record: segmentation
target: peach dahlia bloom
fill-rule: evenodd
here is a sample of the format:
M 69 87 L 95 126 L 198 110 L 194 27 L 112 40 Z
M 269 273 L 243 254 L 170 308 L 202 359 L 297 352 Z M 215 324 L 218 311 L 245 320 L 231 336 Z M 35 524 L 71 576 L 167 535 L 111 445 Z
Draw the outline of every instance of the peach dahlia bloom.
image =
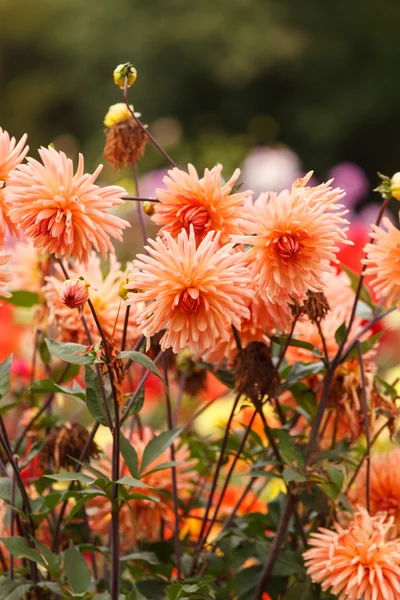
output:
M 370 509 L 371 515 L 375 515 L 380 512 L 387 512 L 394 520 L 394 525 L 391 534 L 396 537 L 400 536 L 400 448 L 396 448 L 389 452 L 376 455 L 371 459 L 370 486 Z M 360 504 L 365 506 L 366 498 L 366 465 L 364 465 L 358 474 L 353 486 L 348 495 L 349 500 L 354 504 Z
M 127 303 L 146 302 L 146 308 L 138 313 L 139 331 L 147 337 L 149 345 L 151 336 L 160 331 L 165 327 L 166 331 L 160 341 L 162 350 L 170 348 L 176 353 L 186 347 L 194 354 L 200 354 L 213 348 L 219 340 L 229 340 L 228 326 L 235 326 L 239 331 L 243 319 L 249 318 L 248 300 L 253 296 L 250 273 L 243 263 L 243 253 L 234 251 L 231 243 L 220 248 L 220 233 L 209 232 L 197 247 L 193 225 L 189 234 L 184 228 L 175 241 L 167 231 L 163 239 L 149 240 L 148 255 L 139 255 L 134 264 L 142 271 L 135 276 L 135 281 L 127 285 L 127 289 L 140 290 L 130 295 Z
M 212 230 L 221 232 L 220 244 L 230 242 L 230 235 L 241 231 L 238 225 L 238 218 L 246 218 L 246 211 L 243 206 L 245 199 L 252 195 L 250 191 L 231 193 L 240 173 L 238 168 L 227 183 L 223 184 L 221 177 L 222 165 L 218 165 L 210 170 L 205 169 L 204 177 L 200 178 L 194 166 L 189 163 L 188 172 L 175 168 L 168 172 L 169 176 L 163 179 L 167 189 L 156 189 L 156 195 L 159 201 L 155 206 L 155 213 L 152 218 L 155 223 L 161 226 L 161 232 L 169 232 L 175 239 L 183 227 L 189 232 L 190 226 L 193 226 L 197 242 L 201 241 L 208 232 Z
M 15 137 L 10 138 L 9 133 L 0 127 L 0 245 L 3 241 L 5 236 L 6 228 L 12 235 L 16 235 L 17 231 L 15 226 L 9 218 L 8 213 L 8 208 L 4 202 L 4 197 L 5 187 L 8 182 L 10 173 L 17 165 L 21 164 L 29 150 L 29 146 L 25 146 L 27 138 L 25 133 L 17 144 Z
M 92 286 L 88 289 L 90 298 L 107 339 L 112 339 L 116 344 L 120 344 L 123 332 L 125 313 L 125 308 L 119 293 L 121 283 L 129 276 L 133 276 L 133 269 L 129 264 L 124 271 L 114 255 L 110 255 L 110 267 L 108 273 L 104 276 L 101 267 L 101 261 L 97 254 L 92 251 L 87 265 L 76 264 L 68 269 L 71 279 L 77 279 L 81 277 Z M 60 268 L 56 263 L 54 275 L 46 277 L 46 285 L 42 288 L 49 313 L 49 323 L 55 325 L 57 333 L 55 337 L 62 341 L 87 344 L 87 337 L 78 310 L 65 305 L 60 298 L 59 291 L 65 280 Z M 127 339 L 128 350 L 135 342 L 139 336 L 136 323 L 135 310 L 131 308 Z M 83 309 L 85 318 L 94 343 L 100 340 L 99 333 L 89 308 L 86 303 Z
M 369 243 L 365 246 L 364 250 L 367 255 L 363 262 L 367 267 L 365 273 L 374 277 L 370 284 L 376 294 L 377 299 L 386 298 L 386 303 L 390 305 L 395 301 L 399 302 L 400 294 L 400 232 L 387 217 L 383 217 L 382 223 L 384 228 L 372 225 L 373 232 L 371 233 L 374 243 Z
M 320 584 L 324 591 L 328 590 L 340 600 L 398 600 L 400 596 L 400 541 L 388 541 L 387 536 L 392 524 L 392 519 L 387 517 L 385 513 L 372 517 L 362 507 L 346 530 L 336 524 L 337 532 L 321 528 L 318 533 L 311 534 L 309 542 L 312 548 L 303 554 L 308 573 L 313 581 Z
M 165 525 L 172 533 L 174 525 L 174 519 L 172 493 L 172 474 L 170 468 L 165 468 L 141 477 L 141 481 L 155 489 L 139 488 L 132 488 L 132 493 L 138 492 L 156 498 L 158 502 L 145 499 L 132 499 L 122 505 L 119 513 L 120 531 L 120 544 L 123 549 L 130 549 L 135 545 L 138 539 L 142 539 L 153 542 L 160 539 L 161 526 Z M 193 469 L 194 461 L 190 459 L 189 449 L 186 444 L 180 445 L 179 438 L 175 442 L 175 461 L 185 463 L 176 467 L 178 499 L 182 502 L 188 502 L 194 491 L 197 474 Z M 88 512 L 90 525 L 94 533 L 108 539 L 111 520 L 111 503 L 105 496 L 99 496 L 88 502 Z M 140 468 L 145 447 L 157 433 L 145 426 L 142 430 L 142 438 L 135 430 L 130 440 L 138 455 L 138 467 Z M 111 478 L 111 449 L 109 445 L 106 449 L 106 456 L 98 461 L 92 461 L 92 465 Z M 147 472 L 171 460 L 169 447 L 147 467 Z M 129 471 L 121 456 L 122 471 L 121 477 L 130 475 Z
M 50 148 L 40 148 L 39 152 L 43 164 L 32 158 L 27 158 L 27 164 L 19 165 L 11 174 L 5 190 L 5 197 L 9 217 L 16 226 L 24 231 L 25 235 L 33 241 L 34 246 L 58 257 L 72 258 L 83 263 L 88 263 L 92 249 L 97 250 L 105 259 L 108 251 L 114 252 L 110 237 L 122 241 L 122 231 L 130 223 L 106 212 L 111 208 L 122 203 L 127 191 L 118 186 L 98 187 L 95 182 L 102 169 L 101 164 L 93 174 L 84 174 L 84 156 L 79 155 L 78 169 L 74 175 L 73 162 L 63 153 Z
M 245 252 L 246 258 L 259 289 L 268 296 L 271 302 L 289 302 L 293 300 L 302 303 L 308 291 L 321 292 L 324 288 L 323 274 L 334 271 L 331 263 L 339 263 L 336 255 L 339 251 L 338 243 L 351 243 L 346 236 L 348 221 L 343 218 L 347 212 L 338 202 L 344 197 L 344 192 L 338 188 L 332 189 L 329 181 L 316 187 L 305 187 L 312 174 L 310 172 L 306 177 L 298 180 L 294 183 L 290 192 L 261 194 L 254 204 L 247 203 L 248 217 L 240 223 L 245 235 L 235 235 L 231 238 L 237 243 L 247 244 L 253 246 Z

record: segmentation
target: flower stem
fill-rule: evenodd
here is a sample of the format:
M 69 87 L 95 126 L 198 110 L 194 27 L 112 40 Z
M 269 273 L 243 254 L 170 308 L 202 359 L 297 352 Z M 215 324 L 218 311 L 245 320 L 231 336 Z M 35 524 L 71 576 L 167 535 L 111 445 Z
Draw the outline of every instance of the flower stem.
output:
M 138 126 L 142 129 L 159 151 L 170 164 L 173 168 L 177 166 L 171 157 L 168 155 L 149 131 L 142 123 L 132 110 L 130 107 L 128 97 L 128 79 L 126 76 L 125 80 L 124 93 L 124 100 L 127 107 L 131 115 L 136 122 Z
M 179 535 L 180 531 L 180 522 L 178 506 L 178 498 L 177 477 L 176 468 L 174 465 L 171 469 L 172 477 L 172 487 L 173 503 L 175 524 L 174 531 L 174 542 L 177 571 L 178 581 L 181 577 L 181 547 Z M 167 421 L 169 430 L 172 430 L 174 426 L 172 413 L 172 409 L 168 383 L 168 372 L 167 357 L 164 352 L 163 357 L 164 376 L 166 385 L 165 389 L 167 412 Z M 175 452 L 174 443 L 172 443 L 170 447 L 171 461 L 175 463 Z
M 361 342 L 357 339 L 357 350 L 360 369 L 362 388 L 361 398 L 364 412 L 364 420 L 366 444 L 366 507 L 369 514 L 370 512 L 370 489 L 371 467 L 371 443 L 369 422 L 367 398 L 366 395 L 366 381 L 364 365 L 362 354 Z

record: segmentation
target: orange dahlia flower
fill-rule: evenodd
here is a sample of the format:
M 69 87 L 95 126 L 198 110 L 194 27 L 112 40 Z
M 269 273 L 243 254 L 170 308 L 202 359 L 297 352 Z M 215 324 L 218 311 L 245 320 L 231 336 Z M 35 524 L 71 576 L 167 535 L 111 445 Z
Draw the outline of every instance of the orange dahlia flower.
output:
M 392 524 L 392 519 L 387 517 L 385 513 L 372 517 L 362 507 L 346 530 L 337 525 L 337 532 L 321 528 L 318 533 L 311 534 L 309 542 L 312 548 L 304 553 L 304 558 L 308 573 L 313 581 L 319 583 L 324 591 L 329 589 L 340 600 L 398 600 L 400 596 L 400 541 L 388 541 L 387 536 Z
M 122 231 L 130 223 L 106 212 L 111 208 L 122 203 L 127 191 L 118 186 L 98 187 L 95 182 L 102 169 L 101 164 L 93 174 L 84 174 L 84 156 L 79 155 L 78 169 L 74 175 L 72 159 L 51 147 L 38 150 L 43 164 L 31 158 L 27 158 L 27 164 L 19 165 L 10 175 L 5 192 L 5 198 L 8 209 L 8 216 L 15 225 L 24 231 L 25 235 L 33 241 L 34 246 L 58 257 L 72 258 L 83 263 L 88 263 L 92 249 L 97 250 L 105 259 L 108 251 L 115 252 L 109 237 L 122 241 Z
M 184 228 L 175 241 L 167 231 L 163 239 L 149 240 L 148 255 L 138 255 L 135 265 L 142 271 L 135 276 L 135 281 L 126 285 L 127 289 L 140 291 L 129 295 L 128 303 L 145 302 L 147 307 L 138 314 L 139 331 L 145 335 L 149 342 L 152 335 L 166 327 L 165 333 L 160 342 L 162 350 L 171 347 L 175 354 L 187 346 L 193 354 L 201 353 L 214 347 L 218 340 L 230 340 L 230 335 L 227 331 L 227 327 L 232 325 L 240 330 L 242 319 L 249 318 L 250 312 L 246 305 L 254 293 L 251 287 L 250 273 L 243 263 L 243 253 L 234 251 L 231 243 L 220 248 L 220 233 L 209 232 L 197 247 L 193 225 L 189 235 Z
M 265 292 L 271 301 L 279 303 L 295 301 L 302 303 L 308 291 L 321 292 L 324 288 L 323 274 L 333 271 L 332 263 L 338 263 L 336 255 L 339 251 L 338 243 L 350 243 L 345 234 L 348 221 L 342 217 L 348 212 L 338 203 L 345 193 L 338 188 L 332 189 L 329 182 L 313 187 L 304 187 L 313 173 L 309 173 L 305 178 L 295 181 L 290 192 L 261 194 L 254 204 L 247 203 L 248 217 L 241 222 L 243 232 L 247 235 L 233 235 L 232 241 L 252 246 L 245 253 L 248 264 L 261 291 Z
M 140 498 L 126 501 L 122 506 L 119 513 L 120 529 L 120 544 L 123 549 L 130 549 L 136 544 L 137 540 L 143 538 L 149 541 L 159 541 L 162 524 L 166 526 L 172 533 L 174 526 L 174 520 L 172 494 L 172 475 L 170 467 L 141 476 L 141 481 L 155 489 L 133 488 L 132 493 L 138 492 L 156 498 L 158 502 Z M 185 463 L 176 467 L 178 497 L 181 502 L 188 502 L 193 492 L 197 476 L 193 469 L 194 461 L 190 459 L 189 450 L 186 444 L 179 445 L 179 438 L 175 443 L 175 461 Z M 105 496 L 99 496 L 88 503 L 89 521 L 94 534 L 108 537 L 111 518 L 111 503 Z M 137 432 L 133 433 L 130 441 L 137 453 L 139 470 L 145 447 L 156 434 L 150 427 L 144 427 L 142 431 L 142 438 Z M 92 462 L 93 466 L 111 478 L 111 447 L 106 447 L 106 458 Z M 147 471 L 151 471 L 162 464 L 171 460 L 170 450 L 168 449 L 150 464 Z M 124 464 L 120 477 L 129 475 L 129 471 Z
M 365 273 L 373 276 L 371 285 L 378 299 L 382 298 L 386 298 L 386 303 L 389 305 L 396 301 L 398 302 L 400 297 L 400 232 L 387 217 L 383 217 L 382 223 L 384 228 L 372 225 L 373 232 L 371 233 L 374 243 L 369 243 L 365 246 L 364 250 L 367 255 L 363 262 L 367 267 Z
M 27 138 L 26 133 L 17 144 L 15 137 L 10 138 L 9 133 L 0 127 L 0 245 L 3 241 L 5 235 L 6 227 L 11 234 L 16 235 L 17 233 L 16 227 L 8 217 L 8 209 L 4 202 L 4 189 L 8 182 L 10 173 L 13 169 L 23 161 L 30 147 L 25 146 Z
M 400 448 L 396 448 L 389 452 L 376 455 L 371 459 L 370 484 L 370 509 L 371 515 L 375 515 L 380 512 L 385 512 L 394 519 L 394 525 L 391 533 L 396 537 L 400 536 L 400 480 L 399 476 L 400 470 Z M 366 465 L 363 465 L 348 495 L 350 502 L 365 506 L 366 500 Z
M 194 166 L 189 163 L 188 172 L 175 168 L 169 171 L 169 175 L 163 179 L 167 189 L 156 189 L 156 195 L 159 201 L 155 206 L 155 212 L 152 218 L 155 223 L 161 226 L 161 232 L 169 232 L 175 239 L 183 227 L 189 232 L 191 226 L 193 226 L 197 242 L 201 241 L 210 230 L 221 231 L 220 244 L 230 242 L 230 235 L 241 231 L 238 224 L 238 218 L 246 218 L 246 211 L 243 206 L 246 199 L 251 196 L 251 191 L 232 193 L 235 184 L 241 172 L 237 169 L 227 183 L 223 184 L 221 177 L 222 165 L 218 165 L 210 170 L 205 169 L 204 177 L 200 178 Z

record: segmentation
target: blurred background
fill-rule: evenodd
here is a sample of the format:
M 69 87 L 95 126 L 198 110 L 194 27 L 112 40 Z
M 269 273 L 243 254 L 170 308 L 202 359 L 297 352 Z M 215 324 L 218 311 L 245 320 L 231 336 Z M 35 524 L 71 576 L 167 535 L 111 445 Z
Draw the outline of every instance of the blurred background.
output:
M 244 165 L 243 177 L 255 190 L 284 188 L 296 173 L 314 169 L 319 180 L 329 177 L 336 166 L 341 179 L 346 180 L 357 210 L 372 195 L 367 190 L 377 184 L 376 170 L 391 174 L 400 169 L 399 123 L 400 81 L 397 75 L 400 56 L 400 2 L 393 0 L 336 0 L 332 2 L 309 0 L 111 0 L 0 0 L 0 125 L 16 137 L 28 131 L 31 150 L 51 142 L 71 156 L 82 150 L 91 169 L 100 161 L 104 139 L 103 117 L 109 105 L 122 100 L 122 94 L 111 80 L 115 65 L 131 60 L 138 70 L 138 80 L 130 92 L 130 101 L 180 165 L 192 161 L 200 168 L 223 162 L 226 176 L 237 166 Z M 165 166 L 159 155 L 149 150 L 141 164 L 142 172 Z M 119 178 L 109 170 L 108 178 Z

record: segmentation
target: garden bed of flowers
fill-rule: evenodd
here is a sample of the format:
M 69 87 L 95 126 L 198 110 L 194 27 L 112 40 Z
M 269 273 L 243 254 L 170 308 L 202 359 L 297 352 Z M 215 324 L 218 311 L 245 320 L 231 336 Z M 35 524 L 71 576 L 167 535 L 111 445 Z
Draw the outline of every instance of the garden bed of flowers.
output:
M 400 174 L 380 177 L 380 210 L 363 246 L 353 238 L 342 191 L 332 180 L 319 184 L 310 172 L 296 179 L 288 191 L 254 194 L 240 183 L 240 170 L 227 175 L 220 164 L 201 173 L 193 165 L 177 166 L 136 113 L 128 98 L 137 73 L 129 62 L 116 68 L 113 81 L 121 88 L 121 102 L 111 107 L 105 118 L 105 159 L 116 169 L 129 168 L 136 194 L 131 195 L 120 185 L 100 185 L 102 166 L 87 174 L 82 154 L 76 164 L 54 146 L 39 149 L 39 158 L 31 158 L 26 135 L 18 141 L 0 127 L 0 289 L 1 303 L 0 426 L 0 600 L 75 598 L 101 600 L 213 599 L 218 600 L 398 600 L 400 596 L 400 456 L 396 435 L 399 416 L 397 380 L 382 371 L 382 357 L 389 345 L 396 346 L 396 305 L 400 297 L 400 232 L 388 205 L 400 199 Z M 138 169 L 148 144 L 162 153 L 169 170 L 153 197 L 141 197 Z M 122 266 L 116 255 L 112 240 L 120 241 L 132 225 L 144 249 Z M 346 254 L 358 260 L 354 271 L 344 264 Z M 127 205 L 134 209 L 128 221 L 122 216 Z

